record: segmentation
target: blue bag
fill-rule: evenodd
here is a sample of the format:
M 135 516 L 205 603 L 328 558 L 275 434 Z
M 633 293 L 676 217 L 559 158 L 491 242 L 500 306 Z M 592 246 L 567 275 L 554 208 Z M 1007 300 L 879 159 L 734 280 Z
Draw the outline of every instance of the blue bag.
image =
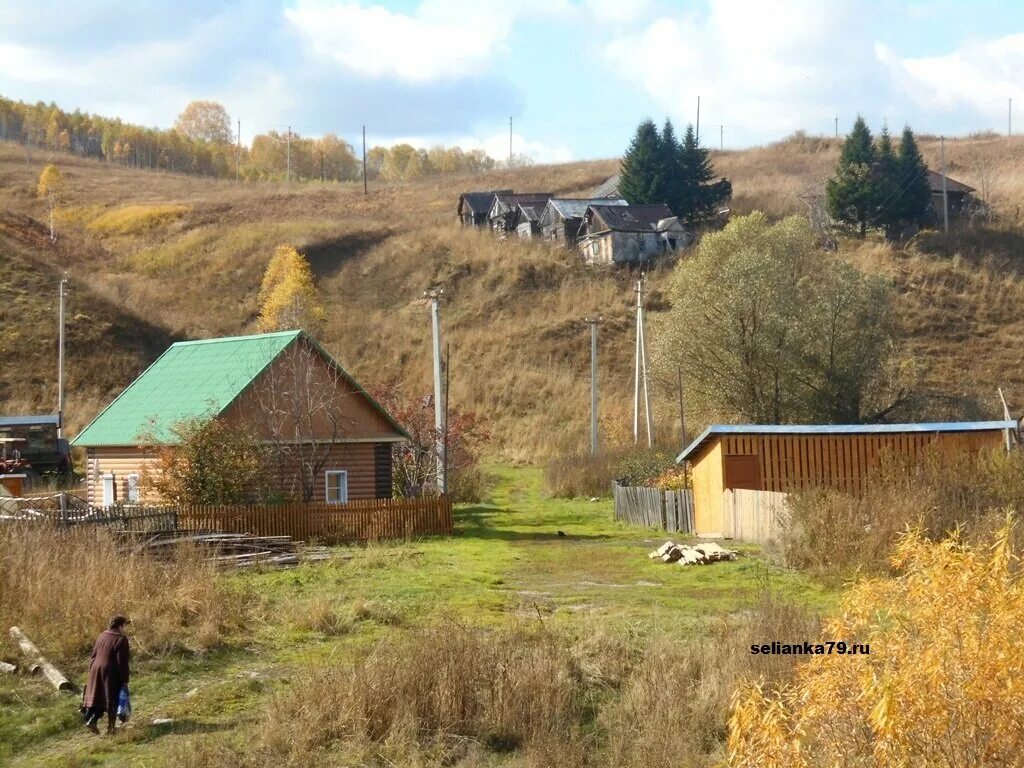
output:
M 131 715 L 131 707 L 129 689 L 127 685 L 121 687 L 118 697 L 117 712 L 116 712 L 118 719 L 122 722 L 127 722 Z

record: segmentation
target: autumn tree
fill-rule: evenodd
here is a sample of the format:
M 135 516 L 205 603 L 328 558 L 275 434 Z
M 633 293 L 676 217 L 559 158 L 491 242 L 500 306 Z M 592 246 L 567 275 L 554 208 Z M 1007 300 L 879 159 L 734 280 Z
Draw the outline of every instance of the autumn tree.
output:
M 282 245 L 277 248 L 264 274 L 258 298 L 260 309 L 258 324 L 260 330 L 266 332 L 291 329 L 301 329 L 315 334 L 326 317 L 326 312 L 320 300 L 308 261 L 292 246 Z
M 1008 521 L 987 549 L 968 548 L 956 536 L 936 544 L 917 531 L 904 534 L 891 559 L 899 577 L 861 580 L 846 593 L 836 617 L 825 624 L 823 639 L 841 641 L 847 654 L 814 652 L 798 670 L 793 684 L 770 690 L 754 681 L 740 687 L 735 696 L 728 731 L 728 764 L 734 768 L 848 766 L 1019 766 L 1024 752 L 1024 688 L 1018 683 L 1024 675 L 1024 580 L 1013 545 L 1013 523 Z M 871 651 L 850 655 L 853 642 Z
M 271 495 L 269 455 L 255 428 L 243 423 L 227 423 L 217 418 L 195 418 L 171 426 L 172 439 L 162 444 L 152 438 L 144 436 L 146 444 L 157 444 L 155 468 L 144 471 L 143 484 L 161 498 L 179 504 L 232 504 L 264 501 Z
M 670 295 L 672 307 L 655 337 L 655 361 L 664 377 L 683 370 L 692 405 L 709 417 L 738 416 L 753 422 L 770 424 L 800 422 L 849 423 L 877 420 L 902 401 L 903 393 L 891 394 L 882 377 L 892 346 L 892 290 L 883 280 L 862 274 L 847 263 L 819 249 L 816 236 L 805 219 L 794 216 L 772 224 L 763 213 L 758 212 L 734 219 L 721 231 L 704 236 L 696 254 L 676 265 Z
M 43 170 L 39 178 L 37 186 L 37 197 L 47 202 L 49 211 L 49 229 L 51 242 L 56 242 L 55 223 L 55 210 L 64 194 L 65 186 L 63 177 L 56 165 L 50 163 Z
M 230 144 L 234 141 L 230 118 L 224 107 L 217 102 L 199 100 L 190 102 L 178 117 L 175 123 L 175 128 L 184 135 L 193 141 L 201 141 L 217 144 Z

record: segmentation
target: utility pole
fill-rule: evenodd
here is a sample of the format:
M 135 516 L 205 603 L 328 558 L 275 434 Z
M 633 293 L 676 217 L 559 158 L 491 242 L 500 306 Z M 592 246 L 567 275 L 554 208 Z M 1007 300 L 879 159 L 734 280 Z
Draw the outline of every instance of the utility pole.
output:
M 698 94 L 697 101 L 696 125 L 695 132 L 695 136 L 696 142 L 699 146 L 699 141 L 700 135 L 699 131 L 700 125 L 700 97 Z
M 682 450 L 686 448 L 685 414 L 684 407 L 683 382 L 682 365 L 677 366 L 678 382 L 678 390 L 679 410 L 681 430 L 681 442 Z
M 1004 415 L 1004 419 L 1007 421 L 1012 421 L 1013 419 L 1011 415 L 1005 398 L 1002 391 L 1001 386 L 997 390 L 1002 404 Z M 1008 453 L 1012 451 L 1012 443 L 1011 434 L 1009 429 L 1004 429 L 1005 448 Z
M 1012 98 L 1009 98 L 1008 103 L 1008 137 L 1012 135 Z
M 508 166 L 511 170 L 513 163 L 513 144 L 512 121 L 512 115 L 509 118 L 509 157 Z
M 58 426 L 57 438 L 63 438 L 64 390 L 64 358 L 65 314 L 66 291 L 67 277 L 66 272 L 59 282 L 59 315 L 58 322 L 59 326 L 58 353 Z
M 368 195 L 367 176 L 366 153 L 366 128 L 364 124 L 362 127 L 362 155 L 363 171 L 364 195 Z
M 290 147 L 291 129 L 289 124 L 287 135 L 287 147 L 286 151 L 287 155 L 287 173 L 286 177 L 287 183 L 290 183 L 290 171 L 291 167 L 290 154 Z
M 947 185 L 946 168 L 944 156 L 944 137 L 940 137 L 940 160 L 942 179 L 943 224 L 944 228 L 944 234 L 948 235 L 949 228 L 948 211 L 948 202 Z
M 644 335 L 643 308 L 643 298 L 646 276 L 642 273 L 635 290 L 637 297 L 636 357 L 635 370 L 634 405 L 634 418 L 633 422 L 634 444 L 639 443 L 639 404 L 641 381 L 642 376 L 643 395 L 648 448 L 653 448 L 653 436 L 646 354 L 646 347 Z
M 236 181 L 240 181 L 240 118 L 237 123 L 236 146 Z
M 724 125 L 720 125 L 720 151 L 724 150 Z
M 586 317 L 584 322 L 590 325 L 591 333 L 591 456 L 596 455 L 598 451 L 598 369 L 597 365 L 598 345 L 597 327 L 603 318 L 599 317 Z
M 440 301 L 443 295 L 443 290 L 432 290 L 425 291 L 424 297 L 431 299 L 434 394 L 436 457 L 437 486 L 440 493 L 447 494 L 447 486 L 445 446 L 445 433 L 446 429 L 444 409 L 445 399 L 442 386 L 441 336 L 440 321 Z
M 835 127 L 835 138 L 839 138 L 838 129 L 838 115 L 836 115 L 834 119 Z

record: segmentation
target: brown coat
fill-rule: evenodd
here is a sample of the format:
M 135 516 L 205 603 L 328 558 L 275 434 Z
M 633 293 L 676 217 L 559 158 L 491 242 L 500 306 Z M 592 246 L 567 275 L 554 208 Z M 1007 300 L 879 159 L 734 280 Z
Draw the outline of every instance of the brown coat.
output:
M 107 629 L 97 639 L 92 653 L 88 679 L 84 699 L 84 706 L 95 711 L 112 712 L 116 710 L 118 697 L 121 687 L 128 683 L 130 674 L 129 665 L 129 640 L 121 631 Z

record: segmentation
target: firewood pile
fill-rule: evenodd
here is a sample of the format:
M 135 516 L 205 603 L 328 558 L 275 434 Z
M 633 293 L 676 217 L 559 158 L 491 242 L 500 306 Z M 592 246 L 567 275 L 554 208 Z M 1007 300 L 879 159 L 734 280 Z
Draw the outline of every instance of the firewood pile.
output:
M 331 558 L 331 552 L 327 547 L 308 546 L 294 540 L 289 536 L 256 536 L 247 534 L 216 532 L 162 532 L 137 541 L 133 547 L 136 552 L 144 551 L 157 555 L 168 555 L 179 545 L 189 545 L 197 547 L 206 554 L 206 559 L 224 567 L 247 568 L 256 566 L 269 567 L 291 567 L 303 563 L 324 561 Z
M 662 545 L 649 553 L 648 557 L 653 560 L 659 559 L 666 563 L 677 563 L 681 566 L 698 565 L 707 565 L 719 561 L 737 559 L 737 553 L 712 542 L 702 543 L 693 546 L 687 545 L 678 545 L 669 540 Z

